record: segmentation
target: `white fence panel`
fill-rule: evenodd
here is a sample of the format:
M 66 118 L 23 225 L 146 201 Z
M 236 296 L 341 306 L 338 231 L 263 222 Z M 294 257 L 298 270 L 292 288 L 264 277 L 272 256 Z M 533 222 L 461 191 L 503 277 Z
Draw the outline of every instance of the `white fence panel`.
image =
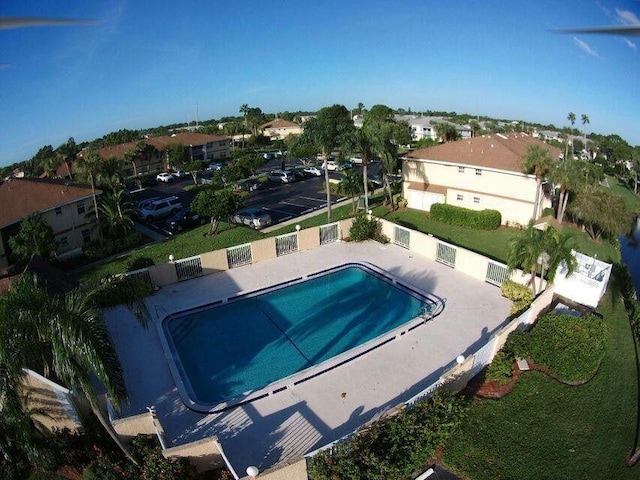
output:
M 470 372 L 470 378 L 474 377 L 485 367 L 490 364 L 494 356 L 494 352 L 497 340 L 497 337 L 493 337 L 489 342 L 477 351 L 474 355 L 474 360 L 472 368 Z
M 400 246 L 408 249 L 410 246 L 410 232 L 412 231 L 406 228 L 395 225 L 394 228 L 394 232 L 393 239 L 394 243 Z
M 492 261 L 489 261 L 488 263 L 486 275 L 486 282 L 497 286 L 501 286 L 504 281 L 508 279 L 508 268 L 506 265 Z
M 442 242 L 438 242 L 437 246 L 436 261 L 442 263 L 451 267 L 455 267 L 456 259 L 457 248 L 451 245 Z
M 289 254 L 298 251 L 298 236 L 297 232 L 292 233 L 278 236 L 275 238 L 276 244 L 276 252 L 277 256 Z
M 175 261 L 175 265 L 178 281 L 186 280 L 200 276 L 203 272 L 201 260 L 200 255 L 178 260 Z
M 251 243 L 228 248 L 226 249 L 229 268 L 250 264 L 252 261 Z
M 143 268 L 141 269 L 140 269 L 124 273 L 123 276 L 128 277 L 137 278 L 142 277 L 140 278 L 144 278 L 150 283 L 152 283 L 149 271 L 149 268 Z
M 320 226 L 320 243 L 321 245 L 338 241 L 339 237 L 339 222 L 334 223 Z
M 439 379 L 428 387 L 420 392 L 409 400 L 404 403 L 409 408 L 413 406 L 418 402 L 431 396 L 440 386 L 440 379 Z

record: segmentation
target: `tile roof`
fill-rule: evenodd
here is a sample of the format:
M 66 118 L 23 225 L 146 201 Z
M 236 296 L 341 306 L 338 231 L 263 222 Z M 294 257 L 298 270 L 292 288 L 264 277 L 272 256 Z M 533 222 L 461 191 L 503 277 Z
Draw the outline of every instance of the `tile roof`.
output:
M 190 132 L 185 132 L 176 134 L 157 137 L 152 137 L 147 140 L 147 143 L 153 146 L 158 150 L 162 150 L 171 144 L 181 144 L 185 146 L 196 146 L 203 145 L 210 142 L 216 142 L 231 139 L 226 136 L 212 135 Z M 123 159 L 126 152 L 136 146 L 137 142 L 134 141 L 100 149 L 99 154 L 104 160 L 113 156 L 119 159 Z
M 22 178 L 24 179 L 11 179 L 0 185 L 0 222 L 0 228 L 17 222 L 27 215 L 36 212 L 43 211 L 81 199 L 92 195 L 91 188 L 83 185 L 66 184 L 62 181 Z M 96 192 L 102 193 L 98 189 Z
M 272 128 L 276 128 L 297 127 L 301 127 L 297 123 L 288 121 L 281 119 L 275 119 L 271 121 L 264 124 L 260 126 L 261 129 Z
M 409 153 L 405 158 L 414 159 L 441 161 L 477 167 L 491 168 L 522 173 L 522 167 L 523 159 L 530 145 L 539 145 L 549 150 L 553 159 L 557 160 L 561 153 L 561 150 L 530 136 L 522 134 L 513 134 L 507 135 L 491 134 L 486 136 L 474 137 L 470 139 L 456 141 L 422 149 Z

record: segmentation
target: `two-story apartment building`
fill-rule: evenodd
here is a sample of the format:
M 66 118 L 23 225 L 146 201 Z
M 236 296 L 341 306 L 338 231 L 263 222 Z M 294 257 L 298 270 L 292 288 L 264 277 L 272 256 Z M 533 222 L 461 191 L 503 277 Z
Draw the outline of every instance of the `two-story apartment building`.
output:
M 281 119 L 275 119 L 260 126 L 260 130 L 262 131 L 264 136 L 268 137 L 272 140 L 283 140 L 289 135 L 301 135 L 303 132 L 303 127 L 299 124 Z
M 534 175 L 524 173 L 522 167 L 524 157 L 530 145 L 540 145 L 549 150 L 553 159 L 557 160 L 561 154 L 560 150 L 525 134 L 492 134 L 430 147 L 412 152 L 403 159 L 403 194 L 411 208 L 429 211 L 433 203 L 445 203 L 476 210 L 495 209 L 501 211 L 503 223 L 526 225 L 530 219 L 538 218 L 544 208 L 551 207 L 551 196 L 546 192 L 537 209 L 535 203 L 538 184 Z
M 0 185 L 0 250 L 0 268 L 6 268 L 9 264 L 8 238 L 19 231 L 21 219 L 30 214 L 40 212 L 45 220 L 52 228 L 57 245 L 57 256 L 71 255 L 81 252 L 82 246 L 99 237 L 98 229 L 92 228 L 91 216 L 86 214 L 94 209 L 91 187 L 71 184 L 61 181 L 23 178 L 25 179 L 11 179 Z M 102 194 L 98 189 L 97 194 Z
M 395 119 L 398 121 L 406 122 L 409 126 L 413 141 L 427 139 L 438 140 L 437 127 L 437 123 L 445 123 L 455 127 L 461 139 L 467 139 L 472 137 L 472 130 L 470 126 L 456 124 L 448 121 L 442 117 L 428 116 L 402 115 L 396 115 Z

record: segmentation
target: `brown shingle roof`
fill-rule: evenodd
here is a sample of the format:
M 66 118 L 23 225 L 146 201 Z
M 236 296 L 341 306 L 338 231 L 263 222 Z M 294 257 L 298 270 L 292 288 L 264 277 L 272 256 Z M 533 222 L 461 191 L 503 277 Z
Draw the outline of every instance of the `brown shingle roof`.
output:
M 406 158 L 442 161 L 465 165 L 511 171 L 522 173 L 522 161 L 530 145 L 539 145 L 549 150 L 552 158 L 556 161 L 561 153 L 560 149 L 549 145 L 535 138 L 521 134 L 502 135 L 493 134 L 479 137 L 447 143 L 415 151 L 408 154 Z
M 260 126 L 261 129 L 272 128 L 300 127 L 298 126 L 301 126 L 294 122 L 287 121 L 282 119 L 275 119 Z
M 83 185 L 68 185 L 61 181 L 38 179 L 25 179 L 11 179 L 0 185 L 0 227 L 15 223 L 30 213 L 43 211 L 81 199 L 91 196 L 91 188 Z

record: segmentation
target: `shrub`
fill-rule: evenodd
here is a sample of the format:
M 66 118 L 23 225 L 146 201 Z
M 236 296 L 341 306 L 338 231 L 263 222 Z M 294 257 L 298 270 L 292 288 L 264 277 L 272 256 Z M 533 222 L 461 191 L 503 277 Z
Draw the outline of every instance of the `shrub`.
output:
M 393 204 L 399 206 L 397 207 L 403 208 L 407 206 L 409 202 L 405 199 L 404 199 L 401 193 L 400 193 L 393 195 Z
M 528 351 L 527 347 L 528 339 L 528 335 L 522 330 L 518 328 L 509 334 L 505 343 L 502 350 L 505 354 L 513 358 L 520 357 L 524 357 L 528 356 Z
M 466 411 L 466 404 L 462 398 L 438 392 L 429 398 L 416 404 L 413 408 L 402 410 L 393 417 L 382 420 L 347 440 L 337 444 L 332 452 L 323 451 L 311 458 L 308 465 L 310 476 L 316 480 L 331 480 L 340 478 L 376 480 L 399 478 L 408 478 L 413 470 L 425 464 L 439 446 L 443 444 L 464 418 Z
M 504 385 L 508 383 L 512 376 L 512 368 L 514 359 L 504 351 L 501 351 L 496 354 L 486 370 L 485 375 L 486 380 L 491 381 L 497 381 L 500 385 Z
M 529 334 L 528 349 L 530 358 L 537 364 L 547 366 L 551 373 L 567 381 L 583 381 L 588 379 L 591 374 L 598 366 L 604 355 L 607 336 L 606 326 L 603 320 L 595 316 L 581 317 L 566 314 L 548 313 L 539 318 L 535 326 Z
M 533 300 L 533 293 L 528 287 L 511 280 L 505 280 L 501 286 L 501 292 L 504 297 L 514 302 L 511 307 L 510 311 L 511 315 L 516 315 L 526 310 L 531 304 Z
M 103 281 L 102 286 L 95 292 L 95 299 L 98 306 L 104 308 L 112 307 L 117 305 L 124 304 L 129 305 L 142 298 L 147 297 L 153 294 L 153 286 L 147 276 L 139 275 L 125 277 L 109 277 Z
M 548 207 L 546 208 L 544 208 L 542 212 L 542 217 L 551 216 L 555 216 L 555 212 L 554 208 Z
M 83 248 L 83 254 L 91 260 L 95 260 L 109 256 L 145 243 L 146 237 L 138 232 L 131 232 L 131 233 L 123 237 L 112 239 L 103 239 L 93 240 Z
M 365 214 L 358 216 L 355 218 L 349 231 L 349 235 L 352 240 L 358 242 L 370 239 L 374 239 L 380 237 L 381 224 L 374 218 L 369 219 Z
M 501 226 L 501 216 L 500 211 L 489 209 L 478 211 L 447 204 L 436 203 L 431 206 L 430 213 L 431 219 L 453 225 L 482 230 L 495 230 Z
M 155 264 L 151 258 L 142 256 L 143 257 L 138 257 L 131 260 L 127 263 L 127 271 L 133 271 L 149 267 Z

